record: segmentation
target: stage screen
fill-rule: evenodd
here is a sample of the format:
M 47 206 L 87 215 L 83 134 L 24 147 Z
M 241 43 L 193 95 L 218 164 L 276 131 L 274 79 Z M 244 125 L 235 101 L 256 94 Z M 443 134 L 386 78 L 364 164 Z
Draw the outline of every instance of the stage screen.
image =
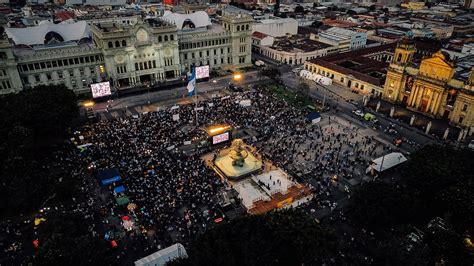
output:
M 209 65 L 204 66 L 196 67 L 195 72 L 196 70 L 196 79 L 208 78 L 209 76 Z
M 112 95 L 109 81 L 108 81 L 106 82 L 91 84 L 91 89 L 93 98 L 97 98 Z
M 221 143 L 229 140 L 229 132 L 227 132 L 217 135 L 213 136 L 212 139 L 212 143 L 213 145 Z

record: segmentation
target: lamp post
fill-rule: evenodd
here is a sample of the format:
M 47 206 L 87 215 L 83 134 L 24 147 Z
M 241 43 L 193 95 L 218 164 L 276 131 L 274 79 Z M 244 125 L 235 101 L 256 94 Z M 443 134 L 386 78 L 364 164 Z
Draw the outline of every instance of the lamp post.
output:
M 213 91 L 214 89 L 215 91 L 216 87 L 217 80 L 214 80 L 212 81 L 213 85 Z

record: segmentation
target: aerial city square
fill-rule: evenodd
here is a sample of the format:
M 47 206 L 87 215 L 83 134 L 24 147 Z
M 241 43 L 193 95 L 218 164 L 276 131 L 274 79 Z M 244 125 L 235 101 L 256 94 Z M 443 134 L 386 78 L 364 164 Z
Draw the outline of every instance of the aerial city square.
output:
M 401 0 L 347 1 L 237 0 L 233 1 L 139 0 L 0 0 L 0 265 L 260 265 L 474 265 L 474 0 Z

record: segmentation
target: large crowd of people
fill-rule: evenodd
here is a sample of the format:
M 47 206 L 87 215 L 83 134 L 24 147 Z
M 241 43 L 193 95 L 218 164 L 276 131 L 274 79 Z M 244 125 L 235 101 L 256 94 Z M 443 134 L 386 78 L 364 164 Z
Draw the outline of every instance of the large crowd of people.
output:
M 356 170 L 358 165 L 366 167 L 369 159 L 379 152 L 380 144 L 360 134 L 355 126 L 338 123 L 334 117 L 325 119 L 319 124 L 313 124 L 306 120 L 307 110 L 296 108 L 268 92 L 258 89 L 225 97 L 217 97 L 199 102 L 198 127 L 195 120 L 195 104 L 170 107 L 164 110 L 119 118 L 109 121 L 101 121 L 91 124 L 82 134 L 86 136 L 85 142 L 92 144 L 80 155 L 63 156 L 60 162 L 72 170 L 72 175 L 80 179 L 83 192 L 89 195 L 88 200 L 77 205 L 75 209 L 91 220 L 95 219 L 96 224 L 90 227 L 91 234 L 101 236 L 107 233 L 107 239 L 112 239 L 111 235 L 120 236 L 122 248 L 121 255 L 131 261 L 142 255 L 147 255 L 174 242 L 188 243 L 197 234 L 213 224 L 215 218 L 222 214 L 217 209 L 215 197 L 219 189 L 224 186 L 219 176 L 203 162 L 201 156 L 211 151 L 206 129 L 209 125 L 228 124 L 237 130 L 250 129 L 258 134 L 248 137 L 245 141 L 256 148 L 262 157 L 292 174 L 318 179 L 321 187 L 313 188 L 327 193 L 330 181 L 329 176 L 336 174 L 343 176 L 360 175 Z M 122 176 L 121 182 L 100 188 L 98 180 L 94 178 L 101 170 L 117 168 Z M 115 202 L 113 187 L 120 185 L 125 187 L 124 193 L 136 207 L 132 210 Z M 121 235 L 115 232 L 124 230 L 119 222 L 123 216 L 131 217 L 136 228 Z M 251 105 L 241 104 L 243 100 L 250 100 Z M 326 194 L 319 193 L 318 201 Z M 90 172 L 84 170 L 88 165 Z

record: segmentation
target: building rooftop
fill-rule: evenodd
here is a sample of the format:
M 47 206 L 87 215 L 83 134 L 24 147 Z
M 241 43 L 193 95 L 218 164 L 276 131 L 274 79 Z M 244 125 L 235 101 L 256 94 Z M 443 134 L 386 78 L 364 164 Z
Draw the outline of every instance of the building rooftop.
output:
M 252 33 L 252 37 L 259 39 L 263 39 L 267 37 L 268 37 L 268 35 L 264 33 L 257 31 L 256 31 Z
M 332 46 L 330 45 L 313 40 L 296 36 L 297 37 L 288 38 L 284 37 L 278 38 L 274 41 L 273 46 L 270 48 L 277 50 L 292 52 L 293 51 L 298 51 L 309 52 L 326 48 Z
M 385 52 L 393 53 L 397 44 L 392 43 L 384 45 L 347 52 L 318 58 L 311 59 L 310 62 L 333 70 L 343 74 L 350 75 L 358 79 L 374 85 L 381 86 L 385 80 L 386 69 L 389 65 L 389 63 L 379 61 L 369 58 L 369 55 L 380 52 Z
M 176 25 L 179 30 L 190 28 L 201 28 L 211 26 L 211 21 L 207 13 L 203 11 L 199 11 L 189 14 L 173 13 L 167 10 L 162 17 L 163 20 Z
M 85 21 L 82 21 L 70 23 L 53 24 L 52 22 L 44 21 L 37 26 L 22 28 L 6 28 L 5 30 L 8 37 L 12 39 L 15 45 L 28 45 L 26 46 L 42 45 L 50 43 L 59 43 L 71 41 L 78 41 L 84 38 L 90 38 L 90 31 L 89 27 Z

